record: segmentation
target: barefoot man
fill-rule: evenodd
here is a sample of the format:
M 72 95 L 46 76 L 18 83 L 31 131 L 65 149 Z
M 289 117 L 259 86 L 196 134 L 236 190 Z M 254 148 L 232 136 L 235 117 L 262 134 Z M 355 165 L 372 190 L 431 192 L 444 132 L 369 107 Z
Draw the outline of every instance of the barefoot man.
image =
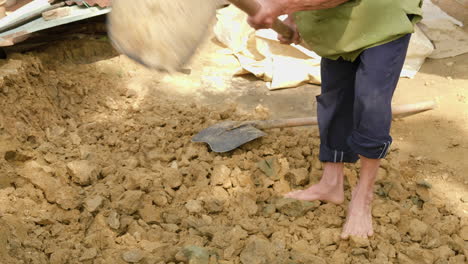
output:
M 421 0 L 260 0 L 261 10 L 247 20 L 254 29 L 270 28 L 275 17 L 285 14 L 289 15 L 286 23 L 296 30 L 293 40 L 288 40 L 278 37 L 284 43 L 298 43 L 301 38 L 311 50 L 322 56 L 321 69 L 322 82 L 321 95 L 317 96 L 319 128 L 321 140 L 320 151 L 320 159 L 324 164 L 323 175 L 319 183 L 305 190 L 288 193 L 286 197 L 307 201 L 320 200 L 338 204 L 344 201 L 343 181 L 344 173 L 344 163 L 361 162 L 360 179 L 352 194 L 346 221 L 341 235 L 343 239 L 353 236 L 367 237 L 373 235 L 371 208 L 374 183 L 381 159 L 386 157 L 393 139 L 389 135 L 391 123 L 391 102 L 403 65 L 414 24 L 421 19 Z

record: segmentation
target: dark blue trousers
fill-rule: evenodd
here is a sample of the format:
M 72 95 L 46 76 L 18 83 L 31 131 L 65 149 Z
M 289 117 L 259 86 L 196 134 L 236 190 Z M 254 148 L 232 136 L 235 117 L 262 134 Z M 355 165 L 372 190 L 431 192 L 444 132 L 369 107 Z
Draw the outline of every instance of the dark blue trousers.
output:
M 340 59 L 334 60 L 323 58 L 321 64 L 322 87 L 321 94 L 317 98 L 319 128 L 321 140 L 320 151 L 320 160 L 324 162 L 347 162 L 354 163 L 359 159 L 359 155 L 373 159 L 380 159 L 386 156 L 392 142 L 390 131 L 392 119 L 391 101 L 404 63 L 411 35 L 409 34 L 400 39 L 378 46 L 363 51 L 355 61 L 351 62 Z

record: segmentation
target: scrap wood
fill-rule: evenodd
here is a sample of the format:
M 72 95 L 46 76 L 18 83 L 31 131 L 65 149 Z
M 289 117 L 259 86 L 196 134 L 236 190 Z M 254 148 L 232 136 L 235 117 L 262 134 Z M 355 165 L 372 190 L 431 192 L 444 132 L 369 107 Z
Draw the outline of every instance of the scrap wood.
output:
M 42 13 L 42 16 L 46 21 L 51 20 L 62 17 L 65 17 L 71 14 L 71 11 L 69 7 L 59 7 L 61 8 L 56 8 Z

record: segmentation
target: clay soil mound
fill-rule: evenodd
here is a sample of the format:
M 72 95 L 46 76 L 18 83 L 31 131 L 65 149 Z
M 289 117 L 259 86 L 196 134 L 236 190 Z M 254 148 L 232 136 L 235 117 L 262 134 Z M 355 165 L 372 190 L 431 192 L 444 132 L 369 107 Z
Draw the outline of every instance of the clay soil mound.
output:
M 268 136 L 227 154 L 214 154 L 205 145 L 190 143 L 191 136 L 207 126 L 225 119 L 263 118 L 262 113 L 244 114 L 234 105 L 210 107 L 176 98 L 157 89 L 157 84 L 144 95 L 129 85 L 130 72 L 108 66 L 122 62 L 118 57 L 101 62 L 93 62 L 97 55 L 111 57 L 115 55 L 105 42 L 84 41 L 72 44 L 65 42 L 56 47 L 31 54 L 14 56 L 0 65 L 0 263 L 130 263 L 255 264 L 324 263 L 441 263 L 462 264 L 468 255 L 468 219 L 463 218 L 434 191 L 428 182 L 411 180 L 415 165 L 398 163 L 391 155 L 382 165 L 376 187 L 373 215 L 376 234 L 369 240 L 340 240 L 339 236 L 346 214 L 347 204 L 335 205 L 317 202 L 300 202 L 282 198 L 281 194 L 317 182 L 321 174 L 321 164 L 317 159 L 319 138 L 315 129 L 290 129 L 269 131 Z M 351 188 L 356 183 L 358 167 L 349 166 L 346 171 L 346 195 L 349 202 Z

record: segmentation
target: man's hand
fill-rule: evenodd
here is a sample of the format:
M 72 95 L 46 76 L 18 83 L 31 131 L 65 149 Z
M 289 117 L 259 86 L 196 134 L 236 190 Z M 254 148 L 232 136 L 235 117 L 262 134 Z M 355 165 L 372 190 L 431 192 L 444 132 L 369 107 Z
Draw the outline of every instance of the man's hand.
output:
M 289 14 L 300 11 L 313 10 L 327 9 L 335 7 L 350 0 L 257 0 L 261 7 L 257 14 L 248 18 L 248 22 L 254 29 L 258 29 L 271 28 L 275 19 L 280 15 Z
M 248 18 L 248 22 L 253 28 L 257 29 L 262 29 L 271 28 L 273 24 L 275 19 L 284 14 L 285 8 L 284 4 L 288 4 L 288 0 L 257 0 L 261 7 L 255 16 L 251 16 Z M 286 38 L 281 35 L 278 36 L 278 40 L 283 44 L 289 44 L 293 43 L 296 44 L 300 43 L 300 37 L 298 33 L 297 28 L 292 15 L 289 15 L 287 19 L 283 22 L 287 25 L 293 30 L 293 37 L 290 39 Z
M 300 44 L 301 40 L 301 38 L 298 31 L 297 26 L 294 20 L 294 16 L 292 15 L 288 15 L 288 17 L 286 20 L 282 21 L 293 30 L 293 37 L 290 39 L 286 38 L 281 35 L 278 35 L 278 40 L 283 44 L 288 44 L 288 45 L 293 43 L 296 44 Z
M 275 19 L 281 15 L 286 14 L 284 12 L 285 6 L 283 5 L 289 1 L 286 0 L 257 0 L 257 1 L 261 7 L 258 11 L 254 16 L 249 16 L 248 21 L 249 25 L 255 29 L 264 29 L 271 28 Z

